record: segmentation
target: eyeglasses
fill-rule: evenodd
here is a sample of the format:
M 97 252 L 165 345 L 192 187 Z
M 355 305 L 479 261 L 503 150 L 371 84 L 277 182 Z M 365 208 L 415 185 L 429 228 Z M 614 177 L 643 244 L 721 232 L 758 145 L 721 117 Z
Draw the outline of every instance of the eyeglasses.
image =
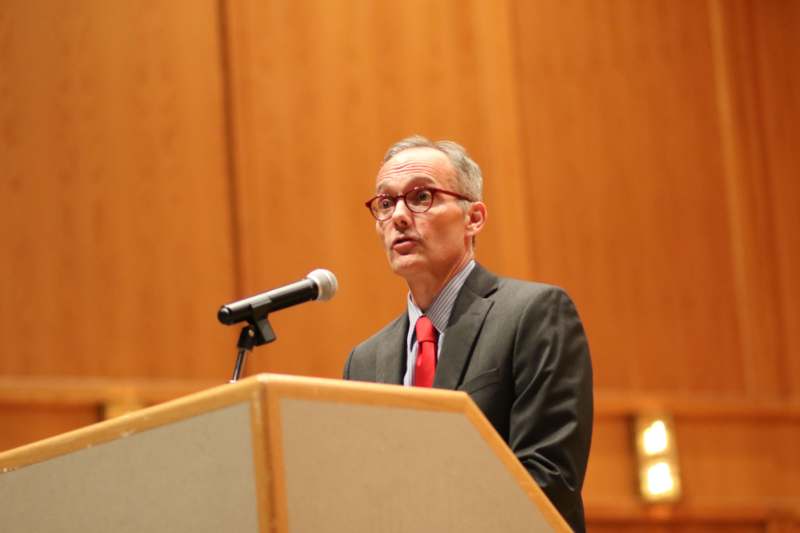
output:
M 428 211 L 432 207 L 435 194 L 438 193 L 453 196 L 462 200 L 471 201 L 468 197 L 455 192 L 437 188 L 424 186 L 414 188 L 403 194 L 396 195 L 380 194 L 365 202 L 365 206 L 369 209 L 374 218 L 379 221 L 384 221 L 389 219 L 393 214 L 399 200 L 403 199 L 408 209 L 415 213 L 423 213 Z

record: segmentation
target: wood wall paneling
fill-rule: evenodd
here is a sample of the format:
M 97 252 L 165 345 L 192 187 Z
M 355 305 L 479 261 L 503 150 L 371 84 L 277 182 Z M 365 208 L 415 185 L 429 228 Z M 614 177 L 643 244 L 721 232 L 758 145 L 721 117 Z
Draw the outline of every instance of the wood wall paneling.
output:
M 717 420 L 710 418 L 679 419 L 678 424 L 678 442 L 683 479 L 685 483 L 684 504 L 697 508 L 719 507 L 725 509 L 759 508 L 775 511 L 785 509 L 800 510 L 800 495 L 796 488 L 796 481 L 800 476 L 800 462 L 797 458 L 797 451 L 800 447 L 800 427 L 796 420 L 745 419 Z
M 708 524 L 676 525 L 672 523 L 635 522 L 630 524 L 620 520 L 615 522 L 605 523 L 599 523 L 590 522 L 588 528 L 593 533 L 638 533 L 644 531 L 651 533 L 766 533 L 768 530 L 765 524 L 744 525 L 730 524 Z
M 10 404 L 2 404 L 0 408 L 0 426 L 4 428 L 0 435 L 0 452 L 92 424 L 100 420 L 99 407 L 94 405 L 70 406 L 45 406 Z
M 203 377 L 228 376 L 230 333 L 215 325 L 216 306 L 233 296 L 231 231 L 222 124 L 221 83 L 216 1 L 159 3 L 84 1 L 78 2 L 7 1 L 2 4 L 0 110 L 3 209 L 0 224 L 4 259 L 0 264 L 0 336 L 4 339 L 0 368 L 3 374 Z
M 755 39 L 751 17 L 752 6 L 750 2 L 727 2 L 709 1 L 709 8 L 711 41 L 715 59 L 714 64 L 723 166 L 727 185 L 726 189 L 735 284 L 736 307 L 741 334 L 742 359 L 746 380 L 746 391 L 749 396 L 780 397 L 785 394 L 785 375 L 782 368 L 783 350 L 774 238 L 771 223 L 766 157 L 763 145 L 761 122 L 762 111 L 758 97 L 758 84 L 755 59 Z
M 641 506 L 637 491 L 638 483 L 636 476 L 636 458 L 633 446 L 633 436 L 629 416 L 618 416 L 607 418 L 596 418 L 586 479 L 583 490 L 585 504 L 595 509 L 615 509 L 630 513 L 639 511 Z
M 537 277 L 566 285 L 578 302 L 591 340 L 598 387 L 625 390 L 710 392 L 735 396 L 744 392 L 745 380 L 725 192 L 727 186 L 721 160 L 708 14 L 702 3 L 642 2 L 595 3 L 517 2 L 516 23 L 528 175 L 529 226 L 533 228 Z
M 800 471 L 796 450 L 800 447 L 800 427 L 796 416 L 752 416 L 743 411 L 738 413 L 687 411 L 675 418 L 678 455 L 681 470 L 683 497 L 675 506 L 655 506 L 644 504 L 638 495 L 638 484 L 630 416 L 619 415 L 605 409 L 601 403 L 595 430 L 584 493 L 591 530 L 618 527 L 623 531 L 637 521 L 642 530 L 654 531 L 661 527 L 666 531 L 734 531 L 745 530 L 771 531 L 788 520 L 787 530 L 797 526 L 795 517 L 800 505 L 796 484 Z
M 800 211 L 797 207 L 800 200 L 800 152 L 797 148 L 800 137 L 800 50 L 797 45 L 797 32 L 800 27 L 800 3 L 788 1 L 754 2 L 751 13 L 755 47 L 754 59 L 757 69 L 759 107 L 761 112 L 760 129 L 766 162 L 766 179 L 756 186 L 766 189 L 769 196 L 771 227 L 777 260 L 777 275 L 781 323 L 783 369 L 789 396 L 795 398 L 800 397 L 800 304 L 800 280 L 797 275 L 800 270 Z

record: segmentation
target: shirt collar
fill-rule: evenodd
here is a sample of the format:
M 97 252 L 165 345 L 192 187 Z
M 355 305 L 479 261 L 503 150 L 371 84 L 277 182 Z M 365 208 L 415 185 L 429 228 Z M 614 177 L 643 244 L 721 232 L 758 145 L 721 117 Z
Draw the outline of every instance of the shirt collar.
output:
M 447 326 L 456 298 L 464 284 L 467 278 L 475 266 L 475 259 L 468 262 L 456 275 L 451 278 L 435 298 L 427 313 L 424 313 L 414 302 L 410 291 L 407 298 L 407 310 L 409 319 L 410 329 L 409 342 L 413 341 L 415 325 L 418 318 L 424 314 L 429 318 L 440 335 L 443 333 Z

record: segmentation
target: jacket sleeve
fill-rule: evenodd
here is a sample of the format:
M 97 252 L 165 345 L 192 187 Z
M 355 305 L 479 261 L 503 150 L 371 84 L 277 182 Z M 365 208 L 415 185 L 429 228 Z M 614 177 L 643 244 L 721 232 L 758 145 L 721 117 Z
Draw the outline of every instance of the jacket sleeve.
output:
M 343 379 L 345 380 L 349 380 L 350 378 L 350 370 L 351 362 L 353 358 L 353 354 L 355 350 L 353 350 L 349 355 L 346 361 L 345 365 L 343 369 Z
M 577 531 L 585 530 L 581 492 L 587 464 L 591 438 L 593 413 L 592 372 L 589 351 L 584 330 L 573 302 L 563 290 L 553 287 L 531 299 L 520 319 L 514 344 L 513 363 L 514 396 L 509 423 L 509 446 L 571 526 Z

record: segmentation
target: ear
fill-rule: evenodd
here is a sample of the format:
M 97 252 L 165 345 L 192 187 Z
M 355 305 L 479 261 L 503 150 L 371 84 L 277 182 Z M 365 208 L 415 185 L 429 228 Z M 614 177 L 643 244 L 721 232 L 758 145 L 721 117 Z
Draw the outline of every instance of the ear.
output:
M 481 232 L 486 221 L 487 217 L 487 210 L 486 205 L 482 202 L 473 202 L 465 212 L 466 230 L 467 236 L 474 237 Z

